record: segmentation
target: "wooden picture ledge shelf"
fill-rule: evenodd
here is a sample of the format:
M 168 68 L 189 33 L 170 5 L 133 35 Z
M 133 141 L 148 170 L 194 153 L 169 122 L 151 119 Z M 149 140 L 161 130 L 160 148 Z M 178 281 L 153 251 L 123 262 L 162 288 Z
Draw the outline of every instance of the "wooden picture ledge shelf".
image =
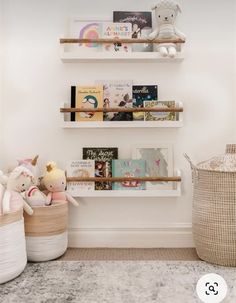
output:
M 132 198 L 147 198 L 145 197 L 154 198 L 176 198 L 181 196 L 181 171 L 176 169 L 174 176 L 170 177 L 140 177 L 126 178 L 124 177 L 120 178 L 116 177 L 106 178 L 97 178 L 93 177 L 89 178 L 71 178 L 67 177 L 67 182 L 92 182 L 96 181 L 101 182 L 112 182 L 135 181 L 146 181 L 167 182 L 171 182 L 169 188 L 165 189 L 153 189 L 137 190 L 133 189 L 119 190 L 84 190 L 80 191 L 77 197 L 82 198 L 117 198 L 121 197 Z
M 121 107 L 117 108 L 92 108 L 94 109 L 86 108 L 60 108 L 60 113 L 81 112 L 123 112 L 183 112 L 183 108 L 182 107 L 178 108 L 159 108 L 161 107 L 153 108 L 130 108 Z
M 161 177 L 105 177 L 90 177 L 86 178 L 72 177 L 67 177 L 67 182 L 120 182 L 133 181 L 148 182 L 146 181 L 153 182 L 181 182 L 181 178 L 180 176 L 172 177 L 163 177 L 159 176 Z
M 101 128 L 135 128 L 133 129 L 142 128 L 179 128 L 183 126 L 183 112 L 184 110 L 182 102 L 176 102 L 174 108 L 163 108 L 159 107 L 151 108 L 125 108 L 121 107 L 117 108 L 102 108 L 94 109 L 82 108 L 84 109 L 78 108 L 71 108 L 69 104 L 63 102 L 60 109 L 61 115 L 61 119 L 62 127 L 66 129 L 70 129 L 75 128 L 73 129 L 94 128 L 98 129 Z M 100 112 L 105 112 L 174 112 L 178 113 L 177 120 L 173 121 L 169 121 L 165 120 L 161 121 L 135 121 L 137 120 L 129 121 L 70 121 L 70 113 L 75 112 Z
M 85 43 L 102 43 L 100 44 L 109 43 L 129 43 L 133 44 L 133 43 L 137 44 L 144 43 L 154 44 L 167 43 L 181 43 L 182 45 L 186 41 L 178 38 L 176 39 L 155 39 L 151 40 L 147 39 L 107 39 L 99 38 L 95 39 L 91 39 L 67 38 L 61 38 L 60 40 L 60 44 L 66 44 Z

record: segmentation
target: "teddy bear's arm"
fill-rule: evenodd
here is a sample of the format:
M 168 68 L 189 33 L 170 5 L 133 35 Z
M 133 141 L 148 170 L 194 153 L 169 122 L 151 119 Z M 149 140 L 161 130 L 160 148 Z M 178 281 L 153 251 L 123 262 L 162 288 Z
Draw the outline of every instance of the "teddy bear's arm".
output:
M 75 206 L 79 206 L 79 204 L 70 194 L 66 193 L 66 197 L 68 202 L 70 202 Z
M 175 34 L 182 39 L 185 40 L 186 36 L 180 31 L 176 28 L 175 29 Z
M 156 28 L 148 37 L 149 40 L 153 40 L 154 39 L 158 36 L 160 31 L 159 32 L 159 28 Z

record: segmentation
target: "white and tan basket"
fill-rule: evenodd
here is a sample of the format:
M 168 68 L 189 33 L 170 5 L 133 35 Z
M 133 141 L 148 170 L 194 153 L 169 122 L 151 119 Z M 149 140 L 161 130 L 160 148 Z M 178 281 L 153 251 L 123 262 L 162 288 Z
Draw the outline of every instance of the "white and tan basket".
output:
M 33 207 L 34 213 L 30 216 L 24 213 L 25 221 L 25 227 L 26 243 L 27 257 L 29 261 L 39 262 L 44 261 L 55 259 L 59 257 L 64 254 L 67 249 L 68 245 L 68 234 L 67 230 L 68 212 L 68 204 L 65 200 L 64 202 L 56 203 L 50 206 L 37 207 Z
M 15 278 L 22 273 L 27 263 L 25 238 L 24 227 L 23 211 L 19 210 L 5 215 L 0 215 L 0 284 L 4 283 L 11 280 Z
M 225 156 L 215 157 L 209 161 L 203 162 L 198 165 L 194 165 L 188 156 L 185 155 L 191 166 L 193 183 L 193 223 L 193 236 L 198 256 L 203 260 L 216 264 L 226 266 L 236 266 L 236 145 L 227 145 Z M 230 171 L 225 170 L 225 163 L 227 166 Z

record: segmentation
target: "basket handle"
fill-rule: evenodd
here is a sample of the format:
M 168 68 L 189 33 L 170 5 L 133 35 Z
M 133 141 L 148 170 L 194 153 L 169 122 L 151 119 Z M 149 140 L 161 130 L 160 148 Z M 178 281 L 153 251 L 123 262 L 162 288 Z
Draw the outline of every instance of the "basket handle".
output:
M 189 163 L 192 169 L 197 169 L 196 164 L 195 166 L 189 156 L 185 153 L 183 155 Z

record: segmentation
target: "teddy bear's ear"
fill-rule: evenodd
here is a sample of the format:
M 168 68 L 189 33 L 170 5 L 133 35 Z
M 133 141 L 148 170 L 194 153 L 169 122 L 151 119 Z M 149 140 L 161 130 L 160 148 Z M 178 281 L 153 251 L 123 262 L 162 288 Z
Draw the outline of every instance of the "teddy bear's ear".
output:
M 177 12 L 182 13 L 182 11 L 178 3 L 176 6 L 177 8 Z
M 151 8 L 151 10 L 155 10 L 157 7 L 157 5 L 153 5 Z

